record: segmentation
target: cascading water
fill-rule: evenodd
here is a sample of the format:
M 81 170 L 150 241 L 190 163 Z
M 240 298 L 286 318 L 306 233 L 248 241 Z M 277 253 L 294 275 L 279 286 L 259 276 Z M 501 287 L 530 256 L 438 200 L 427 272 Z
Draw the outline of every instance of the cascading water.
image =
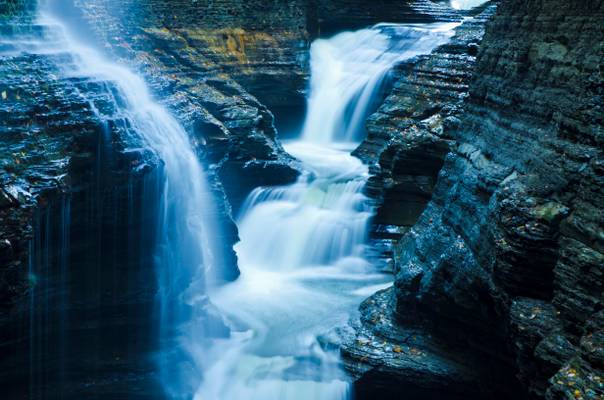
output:
M 304 140 L 318 143 L 327 144 L 337 141 L 358 141 L 362 139 L 365 120 L 388 72 L 395 64 L 419 55 L 428 53 L 434 48 L 446 42 L 450 37 L 454 24 L 406 25 L 380 24 L 371 28 L 340 34 L 330 39 L 321 39 L 314 42 L 311 48 L 311 83 L 307 117 L 303 129 L 302 136 Z
M 351 393 L 346 377 L 339 369 L 337 354 L 323 349 L 319 337 L 334 326 L 343 325 L 364 297 L 389 284 L 388 276 L 375 269 L 364 257 L 368 223 L 373 211 L 362 191 L 368 175 L 368 168 L 350 154 L 361 131 L 365 117 L 370 110 L 385 74 L 396 63 L 430 51 L 449 40 L 456 24 L 404 25 L 389 24 L 340 35 L 313 43 L 311 50 L 311 90 L 307 115 L 301 141 L 285 144 L 285 149 L 304 163 L 306 170 L 294 185 L 282 187 L 258 188 L 249 195 L 238 220 L 241 241 L 236 248 L 240 263 L 241 276 L 238 280 L 212 292 L 211 297 L 232 326 L 231 338 L 212 341 L 205 356 L 206 362 L 204 378 L 195 395 L 196 399 L 238 400 L 347 399 Z
M 204 337 L 207 327 L 203 319 L 199 317 L 208 301 L 201 295 L 206 292 L 206 283 L 218 267 L 221 255 L 215 253 L 220 247 L 211 242 L 217 235 L 217 225 L 213 219 L 214 212 L 212 196 L 207 185 L 205 173 L 182 126 L 160 105 L 153 100 L 145 83 L 141 78 L 127 69 L 109 61 L 92 48 L 80 44 L 59 17 L 48 13 L 40 15 L 37 25 L 45 30 L 45 39 L 41 41 L 24 40 L 15 47 L 15 51 L 56 56 L 60 61 L 65 78 L 98 84 L 112 98 L 110 107 L 100 107 L 89 99 L 91 107 L 101 119 L 120 125 L 120 131 L 126 134 L 138 135 L 143 141 L 162 161 L 159 179 L 162 187 L 160 213 L 157 223 L 159 227 L 155 260 L 158 273 L 159 338 L 164 344 L 159 356 L 160 374 L 168 396 L 172 398 L 188 398 L 201 378 L 202 365 L 196 365 L 197 359 L 193 356 L 200 352 L 200 342 L 190 339 Z M 139 151 L 142 149 L 128 149 L 125 151 Z
M 487 0 L 451 0 L 450 4 L 452 8 L 460 10 L 469 10 L 473 8 L 483 4 L 484 2 L 485 4 Z

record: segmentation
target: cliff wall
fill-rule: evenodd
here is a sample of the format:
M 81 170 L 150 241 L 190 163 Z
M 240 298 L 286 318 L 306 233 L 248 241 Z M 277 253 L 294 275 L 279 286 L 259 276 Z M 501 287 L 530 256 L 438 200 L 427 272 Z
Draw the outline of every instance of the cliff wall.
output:
M 423 182 L 429 202 L 411 229 L 403 235 L 394 252 L 396 274 L 395 287 L 366 301 L 357 334 L 383 336 L 401 329 L 412 330 L 420 340 L 415 346 L 429 355 L 433 348 L 466 366 L 476 363 L 472 371 L 491 369 L 490 390 L 505 398 L 517 387 L 524 396 L 553 399 L 602 397 L 602 313 L 604 302 L 604 262 L 603 247 L 604 217 L 603 135 L 603 2 L 560 2 L 552 0 L 522 1 L 502 1 L 493 19 L 487 25 L 466 100 L 461 104 L 463 111 L 445 119 L 440 136 L 446 139 L 450 150 L 443 149 L 443 164 L 434 186 L 415 171 L 431 158 L 444 141 L 434 141 L 416 156 L 392 143 L 410 141 L 407 147 L 415 150 L 421 143 L 407 135 L 423 127 L 408 127 L 406 113 L 382 111 L 369 122 L 370 139 L 390 131 L 386 141 L 374 140 L 360 149 L 363 156 L 378 151 L 379 171 L 368 188 L 385 197 L 383 221 L 405 226 L 415 222 L 405 214 L 386 215 L 389 208 L 404 205 L 409 191 L 415 195 L 418 182 Z M 362 362 L 363 348 L 354 344 L 344 349 L 352 355 L 351 369 L 366 377 L 387 371 L 404 382 L 413 383 L 417 364 L 401 364 L 391 370 L 388 362 Z M 405 336 L 391 334 L 392 345 L 406 353 L 411 345 Z M 429 126 L 438 115 L 430 111 L 420 117 Z M 368 317 L 384 310 L 384 323 Z M 438 358 L 426 357 L 420 364 L 426 368 Z M 406 111 L 407 100 L 392 104 Z M 483 377 L 474 383 L 490 381 Z

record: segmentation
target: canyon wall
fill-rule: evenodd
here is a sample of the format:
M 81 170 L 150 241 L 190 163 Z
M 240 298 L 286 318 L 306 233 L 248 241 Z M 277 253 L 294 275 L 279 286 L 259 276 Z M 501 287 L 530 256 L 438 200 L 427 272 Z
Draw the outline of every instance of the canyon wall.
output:
M 408 110 L 422 97 L 418 84 L 397 102 L 388 102 L 369 122 L 369 140 L 359 150 L 361 156 L 378 161 L 377 172 L 368 189 L 384 201 L 379 222 L 409 227 L 418 214 L 389 213 L 390 209 L 431 199 L 411 229 L 396 244 L 394 254 L 396 277 L 394 288 L 373 297 L 362 306 L 363 317 L 356 323 L 356 340 L 344 346 L 352 371 L 371 385 L 381 385 L 380 375 L 389 376 L 397 385 L 422 385 L 421 381 L 456 376 L 469 387 L 485 385 L 476 396 L 569 398 L 598 398 L 602 396 L 604 275 L 603 233 L 604 225 L 602 152 L 603 106 L 603 2 L 514 1 L 501 1 L 497 13 L 487 25 L 466 100 L 440 103 L 441 84 L 436 95 L 418 103 L 435 101 L 435 108 L 421 109 L 417 124 Z M 446 354 L 448 365 L 475 366 L 469 371 L 485 375 L 471 380 L 462 368 L 430 370 Z M 370 344 L 383 337 L 391 347 L 387 357 L 374 356 L 381 353 Z M 425 164 L 437 168 L 443 163 L 435 184 Z M 450 71 L 443 70 L 449 84 L 458 82 Z M 398 87 L 408 86 L 409 78 L 405 77 Z M 451 106 L 464 109 L 451 115 Z M 418 80 L 424 71 L 418 70 L 413 77 Z M 426 149 L 417 151 L 426 142 Z
M 177 62 L 193 68 L 200 73 L 227 76 L 241 85 L 277 116 L 277 125 L 282 135 L 293 134 L 299 127 L 304 115 L 308 73 L 308 49 L 313 39 L 347 29 L 354 29 L 382 22 L 422 22 L 460 20 L 460 15 L 450 8 L 427 0 L 406 1 L 384 0 L 369 3 L 363 0 L 346 1 L 332 0 L 294 0 L 249 1 L 229 0 L 168 1 L 162 0 L 134 1 L 96 0 L 92 2 L 79 2 L 78 7 L 87 9 L 86 14 L 93 14 L 94 23 L 107 28 L 106 17 L 114 21 L 112 25 L 122 25 L 121 34 L 127 33 L 130 38 L 140 35 L 157 43 L 160 48 L 169 43 L 178 51 Z

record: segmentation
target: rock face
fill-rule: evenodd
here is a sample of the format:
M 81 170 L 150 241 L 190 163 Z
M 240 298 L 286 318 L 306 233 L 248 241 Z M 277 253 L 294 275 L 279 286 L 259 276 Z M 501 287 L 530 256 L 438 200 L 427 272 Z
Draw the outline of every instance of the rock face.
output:
M 108 385 L 118 391 L 130 386 L 138 389 L 144 381 L 151 388 L 152 364 L 141 362 L 155 347 L 153 332 L 148 329 L 148 318 L 152 314 L 155 289 L 152 254 L 146 250 L 155 242 L 154 228 L 159 205 L 156 200 L 159 189 L 158 159 L 149 151 L 132 151 L 143 147 L 139 136 L 132 132 L 114 107 L 111 83 L 84 78 L 66 78 L 60 69 L 72 61 L 63 53 L 33 55 L 15 52 L 24 41 L 46 40 L 48 28 L 24 16 L 1 24 L 0 82 L 0 153 L 2 157 L 0 169 L 0 242 L 2 246 L 0 252 L 0 381 L 6 398 L 51 398 L 101 394 Z M 118 376 L 125 378 L 120 389 L 113 384 Z M 139 375 L 127 377 L 128 370 L 137 370 Z M 94 376 L 104 376 L 105 382 L 94 382 Z M 107 116 L 102 120 L 95 109 Z
M 456 29 L 455 35 L 448 44 L 441 46 L 428 56 L 422 56 L 398 66 L 391 74 L 391 79 L 395 82 L 390 93 L 376 112 L 367 120 L 367 136 L 353 154 L 370 165 L 371 176 L 367 184 L 366 193 L 376 201 L 377 207 L 373 235 L 383 256 L 391 260 L 393 256 L 392 246 L 416 221 L 430 199 L 439 173 L 444 163 L 444 159 L 455 143 L 449 131 L 458 123 L 463 111 L 463 102 L 468 95 L 468 87 L 476 61 L 476 53 L 483 34 L 485 21 L 493 14 L 495 7 L 489 4 L 469 12 L 473 16 Z
M 410 195 L 430 201 L 409 232 L 402 237 L 395 250 L 396 281 L 389 300 L 396 304 L 396 313 L 390 319 L 398 329 L 418 329 L 444 346 L 450 359 L 465 358 L 473 370 L 487 374 L 479 380 L 497 392 L 483 397 L 569 399 L 574 398 L 593 399 L 602 398 L 602 311 L 604 303 L 603 205 L 604 185 L 602 144 L 604 80 L 601 63 L 604 55 L 603 2 L 502 1 L 494 18 L 488 23 L 466 100 L 440 103 L 439 86 L 435 100 L 437 112 L 417 113 L 422 124 L 409 120 L 409 100 L 387 103 L 369 122 L 370 137 L 359 150 L 360 156 L 380 162 L 369 188 L 378 199 L 385 199 L 379 222 L 411 225 L 418 214 L 395 213 L 394 217 L 387 212 L 393 201 L 403 206 Z M 428 367 L 432 359 L 396 369 L 376 357 L 355 355 L 359 346 L 350 340 L 343 347 L 351 369 L 364 379 L 369 372 L 387 369 L 402 380 L 399 386 L 418 383 L 410 371 Z M 365 320 L 373 308 L 367 306 L 354 337 L 372 332 L 373 341 L 385 336 Z M 436 181 L 425 175 L 426 163 L 439 169 L 435 160 L 444 164 Z M 403 346 L 400 339 L 385 338 L 389 346 Z M 427 352 L 436 346 L 423 343 L 419 350 Z M 450 114 L 459 105 L 464 112 Z M 467 47 L 471 55 L 476 49 L 473 44 Z M 381 294 L 372 299 L 376 302 L 388 294 Z

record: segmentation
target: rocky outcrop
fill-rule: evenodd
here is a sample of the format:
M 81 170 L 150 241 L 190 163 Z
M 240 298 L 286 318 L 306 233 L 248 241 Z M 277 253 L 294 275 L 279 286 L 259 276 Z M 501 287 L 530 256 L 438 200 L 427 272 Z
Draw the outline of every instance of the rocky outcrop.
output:
M 367 119 L 367 137 L 353 153 L 369 165 L 371 174 L 365 192 L 376 201 L 377 209 L 372 235 L 382 256 L 392 261 L 392 247 L 409 228 L 414 225 L 430 199 L 445 157 L 455 143 L 449 132 L 457 124 L 464 110 L 463 103 L 468 94 L 468 87 L 475 63 L 478 46 L 484 33 L 484 24 L 496 8 L 492 5 L 485 5 L 468 13 L 473 16 L 456 29 L 455 35 L 448 44 L 439 47 L 429 55 L 420 57 L 398 66 L 391 74 L 390 79 L 395 82 L 391 91 L 377 111 Z
M 360 306 L 360 318 L 352 320 L 350 326 L 338 329 L 337 335 L 341 343 L 341 354 L 348 372 L 355 378 L 355 398 L 362 399 L 378 398 L 395 400 L 401 398 L 401 393 L 410 398 L 424 400 L 439 398 L 454 399 L 512 398 L 508 390 L 502 390 L 498 396 L 494 396 L 491 384 L 502 378 L 491 369 L 484 368 L 485 359 L 474 353 L 466 352 L 462 342 L 456 343 L 428 334 L 426 330 L 418 325 L 408 326 L 401 324 L 396 311 L 396 301 L 392 287 L 372 296 Z
M 483 360 L 473 367 L 497 373 L 490 387 L 506 398 L 532 397 L 554 399 L 597 399 L 603 396 L 601 350 L 604 268 L 602 237 L 604 230 L 602 152 L 603 102 L 602 47 L 604 2 L 518 1 L 502 1 L 484 36 L 467 99 L 461 104 L 464 111 L 441 126 L 450 147 L 424 212 L 396 247 L 395 262 L 397 272 L 393 294 L 396 304 L 395 325 L 419 329 L 458 351 L 468 358 Z M 414 173 L 414 162 L 407 157 L 407 165 L 390 161 L 407 156 L 407 151 L 388 152 L 389 146 L 375 141 L 384 188 L 374 183 L 380 196 Z M 376 363 L 376 359 L 351 358 L 351 370 L 359 370 L 358 364 Z M 397 376 L 408 377 L 410 368 L 402 366 Z M 387 341 L 390 346 L 400 346 L 400 339 Z M 420 117 L 429 125 L 431 113 Z M 386 132 L 390 124 L 377 122 Z M 372 370 L 383 368 L 379 360 Z M 427 160 L 434 158 L 432 148 Z

